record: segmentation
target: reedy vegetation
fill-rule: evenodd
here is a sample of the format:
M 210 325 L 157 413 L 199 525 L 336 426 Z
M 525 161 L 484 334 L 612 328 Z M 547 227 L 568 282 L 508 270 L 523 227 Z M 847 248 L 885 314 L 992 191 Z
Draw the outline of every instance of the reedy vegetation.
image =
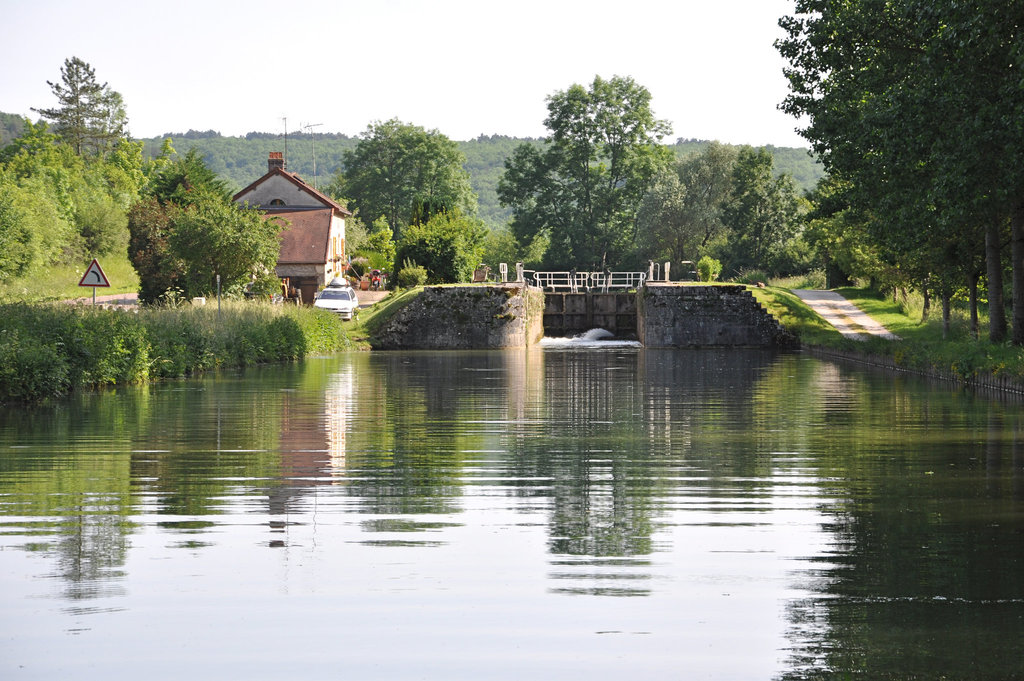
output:
M 273 306 L 228 300 L 219 311 L 216 306 L 195 306 L 143 308 L 137 313 L 54 304 L 48 305 L 13 303 L 0 305 L 0 402 L 29 401 L 60 396 L 78 388 L 140 382 L 153 379 L 182 377 L 213 369 L 299 359 L 309 355 L 331 352 L 352 346 L 339 318 L 330 312 L 287 305 Z

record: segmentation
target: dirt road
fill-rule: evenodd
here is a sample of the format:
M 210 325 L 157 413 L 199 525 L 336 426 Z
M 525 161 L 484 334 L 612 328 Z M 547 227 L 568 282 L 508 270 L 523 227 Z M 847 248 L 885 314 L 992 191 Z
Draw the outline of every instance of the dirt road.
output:
M 793 290 L 792 292 L 809 305 L 815 312 L 832 325 L 846 337 L 857 340 L 865 340 L 869 336 L 878 336 L 893 339 L 899 338 L 889 331 L 839 294 L 832 291 L 818 290 Z

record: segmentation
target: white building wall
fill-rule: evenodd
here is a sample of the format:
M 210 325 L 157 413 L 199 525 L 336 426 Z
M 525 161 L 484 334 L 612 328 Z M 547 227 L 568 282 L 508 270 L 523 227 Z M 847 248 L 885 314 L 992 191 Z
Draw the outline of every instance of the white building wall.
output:
M 275 175 L 262 182 L 252 190 L 238 197 L 238 203 L 248 202 L 249 206 L 269 208 L 274 200 L 278 199 L 284 202 L 284 207 L 294 207 L 325 208 L 330 206 L 310 194 L 294 183 L 279 175 Z

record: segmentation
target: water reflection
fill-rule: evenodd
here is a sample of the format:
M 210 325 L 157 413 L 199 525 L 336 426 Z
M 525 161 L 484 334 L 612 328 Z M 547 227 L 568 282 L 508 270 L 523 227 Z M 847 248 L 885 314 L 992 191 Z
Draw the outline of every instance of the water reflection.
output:
M 462 353 L 366 353 L 75 398 L 66 404 L 0 414 L 0 555 L 8 642 L 20 640 L 12 621 L 45 618 L 28 605 L 44 594 L 70 619 L 61 628 L 85 637 L 99 623 L 155 608 L 154 585 L 214 600 L 254 617 L 263 609 L 291 619 L 297 603 L 267 604 L 271 594 L 322 596 L 322 618 L 297 629 L 313 642 L 321 629 L 381 651 L 393 632 L 396 594 L 414 594 L 418 618 L 398 640 L 452 679 L 478 675 L 421 648 L 425 630 L 460 639 L 475 636 L 482 655 L 505 663 L 497 677 L 547 676 L 533 661 L 563 659 L 548 647 L 558 640 L 593 678 L 622 678 L 640 658 L 654 677 L 687 662 L 694 678 L 890 678 L 1010 678 L 1023 675 L 1024 448 L 1020 407 L 888 375 L 869 373 L 809 358 L 758 351 L 684 351 L 617 347 Z M 202 631 L 223 648 L 233 627 L 214 617 Z M 496 645 L 512 629 L 520 645 L 516 656 Z M 112 628 L 112 641 L 133 642 L 133 629 Z M 326 615 L 344 606 L 355 630 Z M 246 584 L 245 606 L 231 600 L 239 582 Z M 748 656 L 702 655 L 741 646 Z M 407 676 L 412 667 L 388 664 L 390 676 Z

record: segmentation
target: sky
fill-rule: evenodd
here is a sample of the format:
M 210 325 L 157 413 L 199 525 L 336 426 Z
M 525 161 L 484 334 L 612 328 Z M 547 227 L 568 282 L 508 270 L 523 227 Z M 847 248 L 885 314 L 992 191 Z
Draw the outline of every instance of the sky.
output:
M 133 138 L 211 129 L 226 135 L 307 130 L 359 135 L 373 122 L 396 118 L 464 141 L 492 133 L 517 137 L 543 137 L 547 97 L 576 83 L 589 85 L 595 77 L 629 76 L 651 92 L 654 115 L 671 123 L 674 138 L 717 140 L 733 144 L 808 146 L 795 131 L 800 122 L 777 109 L 787 92 L 782 60 L 772 43 L 782 35 L 777 19 L 793 12 L 794 0 L 517 0 L 360 0 L 306 0 L 302 2 L 195 0 L 155 2 L 145 0 L 0 0 L 0 65 L 0 111 L 39 118 L 32 110 L 57 104 L 47 81 L 59 82 L 64 61 L 74 55 L 93 66 L 97 79 L 123 95 Z

